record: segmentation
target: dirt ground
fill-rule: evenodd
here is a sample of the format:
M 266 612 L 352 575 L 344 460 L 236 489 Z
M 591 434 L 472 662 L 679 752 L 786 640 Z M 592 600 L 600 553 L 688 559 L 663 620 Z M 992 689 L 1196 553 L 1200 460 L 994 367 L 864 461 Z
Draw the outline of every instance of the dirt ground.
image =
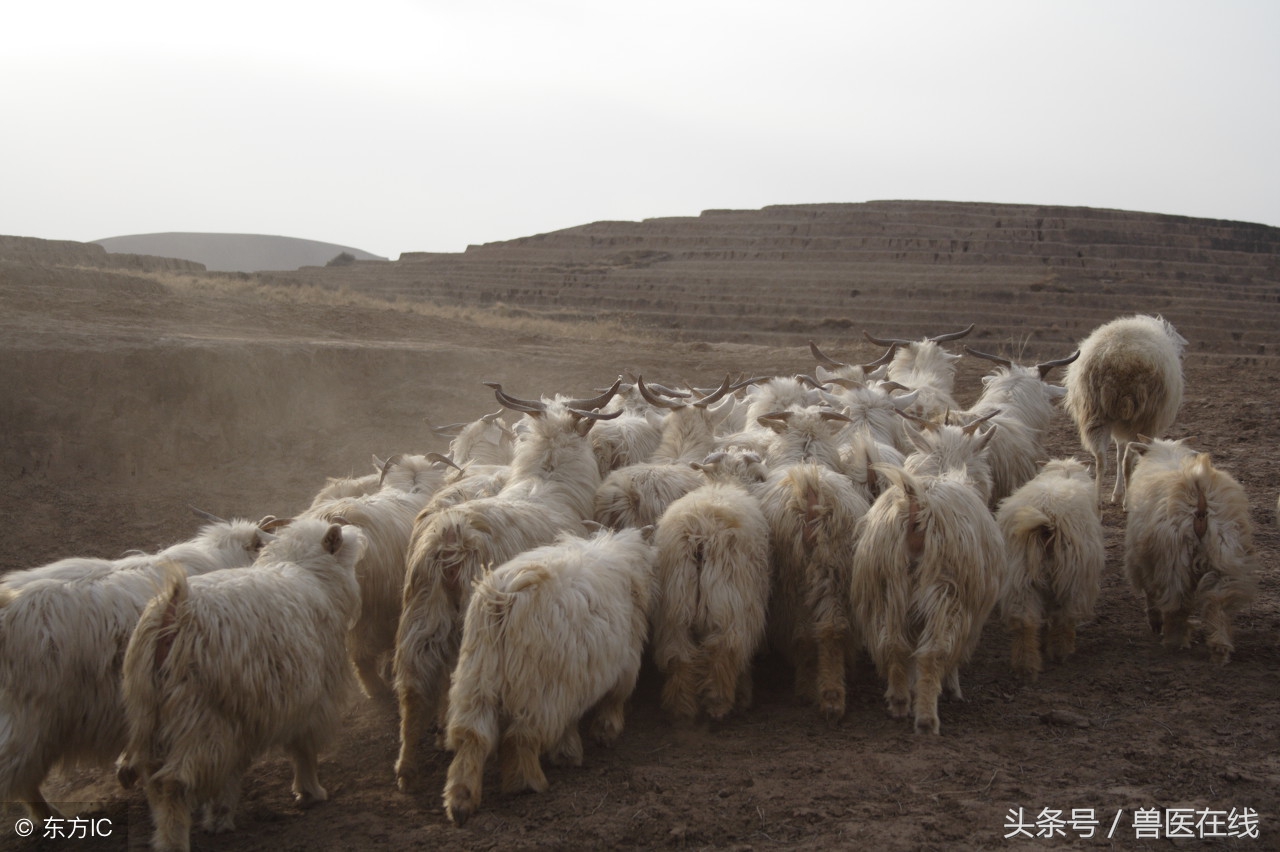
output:
M 963 673 L 966 702 L 943 702 L 941 737 L 920 736 L 884 711 L 883 685 L 866 663 L 852 674 L 848 715 L 835 729 L 793 697 L 790 672 L 767 656 L 757 662 L 755 707 L 720 724 L 673 728 L 658 711 L 659 678 L 646 669 L 619 742 L 611 750 L 588 745 L 583 767 L 549 767 L 546 794 L 506 796 L 489 787 L 479 813 L 461 830 L 447 822 L 439 800 L 449 756 L 436 753 L 420 793 L 401 794 L 394 783 L 396 708 L 361 700 L 320 769 L 331 800 L 304 812 L 292 803 L 289 766 L 279 757 L 260 761 L 248 778 L 235 834 L 192 836 L 199 850 L 700 848 L 819 849 L 1280 848 L 1280 587 L 1275 509 L 1280 477 L 1274 447 L 1280 367 L 1274 357 L 1242 358 L 1200 351 L 1193 340 L 1185 367 L 1189 392 L 1171 437 L 1194 435 L 1248 490 L 1263 570 L 1257 600 L 1236 619 L 1236 653 L 1227 667 L 1214 666 L 1202 644 L 1177 654 L 1161 650 L 1121 573 L 1124 514 L 1107 504 L 1108 563 L 1096 619 L 1080 628 L 1077 655 L 1028 684 L 1010 673 L 1008 635 L 990 622 L 976 657 Z M 727 371 L 790 373 L 813 370 L 803 335 L 786 346 L 674 342 L 606 326 L 561 329 L 320 300 L 85 271 L 9 273 L 0 292 L 3 450 L 1 571 L 72 555 L 118 555 L 128 548 L 155 549 L 194 532 L 187 503 L 227 516 L 287 515 L 304 507 L 325 476 L 364 471 L 371 453 L 441 450 L 421 422 L 466 420 L 497 408 L 479 381 L 498 380 L 516 395 L 590 391 L 626 368 L 660 380 L 714 382 Z M 45 789 L 71 813 L 112 822 L 108 841 L 20 839 L 12 833 L 18 807 L 4 806 L 0 848 L 30 850 L 144 848 L 151 830 L 144 796 L 121 790 L 107 770 L 89 767 L 58 774 Z M 986 364 L 965 358 L 956 390 L 962 403 L 975 399 Z M 1049 445 L 1053 454 L 1080 454 L 1074 431 L 1060 414 Z M 849 360 L 875 355 L 850 335 L 819 342 Z M 935 316 L 903 314 L 903 334 L 932 333 Z M 1169 817 L 1150 839 L 1142 833 L 1152 808 Z M 994 340 L 1019 340 L 1021 328 L 998 328 Z

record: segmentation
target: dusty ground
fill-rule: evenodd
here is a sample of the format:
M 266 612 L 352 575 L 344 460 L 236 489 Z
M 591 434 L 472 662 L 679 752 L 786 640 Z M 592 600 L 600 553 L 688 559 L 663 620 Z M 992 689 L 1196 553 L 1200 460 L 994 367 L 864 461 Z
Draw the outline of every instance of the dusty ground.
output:
M 1236 655 L 1225 669 L 1212 665 L 1202 644 L 1179 654 L 1160 650 L 1121 574 L 1122 512 L 1107 507 L 1108 566 L 1096 619 L 1079 630 L 1079 654 L 1028 684 L 1010 674 L 1004 630 L 989 623 L 978 656 L 963 674 L 968 701 L 943 703 L 941 737 L 922 737 L 884 712 L 881 684 L 868 666 L 854 673 L 848 716 L 833 730 L 792 697 L 789 673 L 767 658 L 758 663 L 755 708 L 720 725 L 676 730 L 659 715 L 655 676 L 645 673 L 620 742 L 612 750 L 588 747 L 582 768 L 549 768 L 550 792 L 512 797 L 489 791 L 477 816 L 462 830 L 448 824 L 439 801 L 448 758 L 439 754 L 420 794 L 398 793 L 391 770 L 397 745 L 395 708 L 360 702 L 320 771 L 331 800 L 303 813 L 292 804 L 286 763 L 268 758 L 251 771 L 235 834 L 193 837 L 202 850 L 690 848 L 1035 849 L 1055 847 L 1280 849 L 1280 592 L 1274 512 L 1280 481 L 1274 446 L 1280 372 L 1273 358 L 1242 359 L 1198 350 L 1193 340 L 1186 366 L 1189 392 L 1173 436 L 1194 435 L 1249 493 L 1263 568 L 1260 595 L 1237 620 Z M 479 381 L 497 379 L 518 395 L 591 390 L 626 368 L 671 380 L 714 381 L 726 371 L 787 372 L 813 369 L 802 336 L 786 346 L 682 343 L 624 335 L 607 326 L 570 329 L 349 305 L 297 295 L 283 301 L 257 291 L 79 271 L 8 273 L 0 292 L 3 450 L 1 571 L 71 555 L 117 555 L 129 548 L 151 549 L 191 534 L 187 502 L 226 515 L 286 514 L 302 508 L 326 475 L 363 471 L 371 453 L 438 450 L 420 421 L 471 418 L 496 408 Z M 116 837 L 99 848 L 143 847 L 150 830 L 145 798 L 119 789 L 105 770 L 73 770 L 49 783 L 50 799 L 74 802 L 73 813 L 112 820 Z M 1192 810 L 1190 841 L 1137 839 L 1136 809 Z M 9 831 L 19 811 L 8 805 L 0 829 L 0 847 L 23 850 L 95 848 L 86 842 L 20 841 Z M 1194 839 L 1207 831 L 1195 821 L 1221 811 L 1224 834 L 1248 827 L 1228 817 L 1256 813 L 1256 838 Z M 1043 810 L 1062 811 L 1065 836 L 1008 839 L 1011 811 L 1021 809 L 1031 835 L 1048 829 Z M 964 359 L 957 391 L 963 402 L 975 398 L 984 364 Z M 1063 416 L 1057 424 L 1050 449 L 1064 455 L 1080 449 Z M 873 354 L 848 338 L 820 337 L 823 346 L 851 358 Z M 1097 820 L 1094 840 L 1083 840 L 1069 821 L 1077 809 Z M 934 316 L 903 315 L 903 334 L 933 332 Z M 995 328 L 987 342 L 1021 340 L 1021 328 Z

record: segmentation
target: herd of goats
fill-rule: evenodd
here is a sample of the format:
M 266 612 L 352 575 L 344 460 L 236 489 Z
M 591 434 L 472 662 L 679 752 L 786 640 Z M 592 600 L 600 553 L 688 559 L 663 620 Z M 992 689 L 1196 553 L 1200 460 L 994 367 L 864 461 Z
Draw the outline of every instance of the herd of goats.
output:
M 1029 678 L 1074 651 L 1076 626 L 1093 612 L 1105 559 L 1100 503 L 1114 442 L 1116 499 L 1126 510 L 1124 569 L 1166 646 L 1184 649 L 1198 630 L 1216 661 L 1230 659 L 1232 614 L 1252 598 L 1257 564 L 1246 497 L 1238 482 L 1180 441 L 1161 440 L 1181 405 L 1183 337 L 1163 318 L 1130 315 L 1098 327 L 1071 357 L 1030 367 L 967 349 L 997 365 L 967 411 L 952 398 L 957 355 L 943 347 L 969 331 L 912 341 L 869 339 L 890 349 L 874 364 L 841 364 L 812 345 L 814 375 L 726 380 L 716 388 L 668 387 L 629 376 L 595 398 L 518 398 L 491 384 L 501 406 L 521 416 L 511 425 L 499 413 L 436 430 L 452 438 L 449 455 L 395 455 L 368 476 L 330 480 L 305 512 L 292 519 L 211 521 L 195 538 L 162 551 L 114 560 L 74 558 L 0 577 L 0 800 L 24 802 L 33 820 L 59 815 L 40 792 L 48 772 L 61 761 L 111 765 L 126 788 L 141 781 L 151 808 L 156 850 L 188 849 L 194 816 L 211 832 L 232 830 L 243 775 L 263 752 L 280 747 L 294 765 L 294 794 L 302 805 L 327 798 L 317 776 L 317 753 L 334 735 L 353 687 L 399 702 L 400 750 L 394 771 L 402 790 L 419 781 L 427 734 L 453 754 L 443 795 L 448 818 L 461 826 L 480 805 L 484 767 L 495 751 L 503 791 L 546 790 L 541 760 L 582 763 L 581 719 L 600 743 L 617 739 L 646 653 L 662 674 L 661 706 L 674 720 L 720 719 L 750 704 L 752 656 L 768 645 L 794 668 L 797 692 L 833 724 L 845 714 L 847 670 L 864 651 L 886 683 L 887 711 L 937 735 L 940 691 L 960 695 L 959 673 L 993 612 L 1011 629 L 1013 669 Z M 1095 471 L 1071 458 L 1048 460 L 1044 441 L 1057 398 L 1076 423 Z M 1046 377 L 1065 367 L 1062 386 Z

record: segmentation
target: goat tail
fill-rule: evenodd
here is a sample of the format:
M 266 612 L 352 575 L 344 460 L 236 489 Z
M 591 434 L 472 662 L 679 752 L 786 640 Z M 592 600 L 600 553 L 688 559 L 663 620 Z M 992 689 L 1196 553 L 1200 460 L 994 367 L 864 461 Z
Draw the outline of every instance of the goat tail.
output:
M 123 664 L 122 688 L 129 730 L 126 749 L 117 762 L 117 777 L 126 788 L 131 787 L 140 776 L 144 781 L 155 771 L 162 704 L 164 699 L 163 672 L 172 667 L 167 665 L 190 594 L 187 575 L 181 566 L 171 559 L 161 563 L 162 572 L 156 596 L 147 604 L 126 648 Z

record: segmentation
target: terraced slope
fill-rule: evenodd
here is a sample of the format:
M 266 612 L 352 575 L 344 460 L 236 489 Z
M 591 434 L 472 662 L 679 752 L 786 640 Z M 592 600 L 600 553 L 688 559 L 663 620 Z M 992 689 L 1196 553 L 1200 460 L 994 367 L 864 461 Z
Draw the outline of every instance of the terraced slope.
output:
M 448 304 L 495 305 L 561 318 L 612 315 L 693 338 L 786 340 L 822 329 L 902 335 L 976 323 L 985 335 L 1055 344 L 1074 341 L 1099 323 L 1128 311 L 1164 312 L 1204 350 L 1258 354 L 1280 329 L 1280 229 L 1252 224 L 1100 209 L 996 204 L 884 201 L 871 203 L 776 206 L 750 211 L 711 210 L 696 217 L 596 223 L 540 235 L 470 247 L 462 254 L 407 253 L 394 263 L 362 264 L 343 270 L 303 270 L 292 276 L 397 299 L 423 299 Z

